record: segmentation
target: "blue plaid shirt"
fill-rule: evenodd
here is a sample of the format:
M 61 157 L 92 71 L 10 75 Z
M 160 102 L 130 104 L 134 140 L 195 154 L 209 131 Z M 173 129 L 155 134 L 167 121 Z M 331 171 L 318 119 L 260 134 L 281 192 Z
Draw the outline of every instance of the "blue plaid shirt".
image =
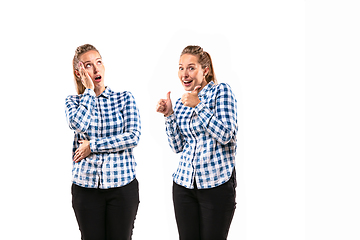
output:
M 215 85 L 212 81 L 202 89 L 198 95 L 201 102 L 194 108 L 184 106 L 179 98 L 176 103 L 173 114 L 165 118 L 166 131 L 169 144 L 173 151 L 177 153 L 181 153 L 180 161 L 177 169 L 173 176 L 174 182 L 189 189 L 194 189 L 194 179 L 196 180 L 197 188 L 200 189 L 212 188 L 220 185 L 226 182 L 230 179 L 235 164 L 237 124 L 237 102 L 233 93 L 229 85 L 223 83 Z
M 131 182 L 135 177 L 135 169 L 136 163 L 133 154 L 133 148 L 138 144 L 141 133 L 140 118 L 139 112 L 136 106 L 135 100 L 131 93 L 127 91 L 123 92 L 113 92 L 108 86 L 103 93 L 96 97 L 94 91 L 90 89 L 86 89 L 82 95 L 71 95 L 66 98 L 65 109 L 67 121 L 70 128 L 74 130 L 73 155 L 79 146 L 78 140 L 90 140 L 91 155 L 77 163 L 73 162 L 72 177 L 73 183 L 80 186 L 90 188 L 100 188 L 105 189 L 123 186 Z

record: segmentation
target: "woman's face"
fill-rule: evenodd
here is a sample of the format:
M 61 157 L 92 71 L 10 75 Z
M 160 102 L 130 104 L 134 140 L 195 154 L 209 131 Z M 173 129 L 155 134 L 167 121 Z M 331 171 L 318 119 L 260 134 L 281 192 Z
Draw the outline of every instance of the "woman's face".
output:
M 83 64 L 85 69 L 91 78 L 94 84 L 95 88 L 99 87 L 104 86 L 104 80 L 105 68 L 102 61 L 100 54 L 96 51 L 94 50 L 90 50 L 90 51 L 83 53 L 79 58 L 79 59 Z
M 208 68 L 202 69 L 201 65 L 198 62 L 198 57 L 190 54 L 183 54 L 180 58 L 178 76 L 186 92 L 187 91 L 193 91 L 196 86 L 201 86 L 201 90 L 207 83 L 204 77 L 204 74 L 206 74 L 208 70 Z

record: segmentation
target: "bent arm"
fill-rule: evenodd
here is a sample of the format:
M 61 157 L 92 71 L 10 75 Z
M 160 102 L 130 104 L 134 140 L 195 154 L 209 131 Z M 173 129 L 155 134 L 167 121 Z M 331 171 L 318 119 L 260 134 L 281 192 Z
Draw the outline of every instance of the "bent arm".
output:
M 123 110 L 124 128 L 124 132 L 115 136 L 98 138 L 92 139 L 90 141 L 90 148 L 92 153 L 101 152 L 115 152 L 122 151 L 127 149 L 136 147 L 139 141 L 141 133 L 141 126 L 140 115 L 138 109 L 137 109 L 135 100 L 131 93 L 127 91 L 126 102 Z
M 166 117 L 166 123 L 165 121 L 166 129 L 166 133 L 168 138 L 168 142 L 172 150 L 176 153 L 178 153 L 182 151 L 184 147 L 185 143 L 185 140 L 183 136 L 180 131 L 179 127 L 176 121 L 176 117 L 174 113 L 168 117 Z
M 95 92 L 90 89 L 86 89 L 84 93 L 81 97 L 75 96 L 68 96 L 65 101 L 65 110 L 67 122 L 69 127 L 73 130 L 79 133 L 85 133 L 89 127 L 91 122 L 92 114 L 95 104 Z
M 215 139 L 220 143 L 224 145 L 228 143 L 236 134 L 237 130 L 237 104 L 236 99 L 230 88 L 227 84 L 220 84 L 218 91 L 216 95 L 216 103 L 215 109 L 211 110 L 204 103 L 200 102 L 195 108 L 195 110 L 198 115 L 201 124 L 208 133 Z

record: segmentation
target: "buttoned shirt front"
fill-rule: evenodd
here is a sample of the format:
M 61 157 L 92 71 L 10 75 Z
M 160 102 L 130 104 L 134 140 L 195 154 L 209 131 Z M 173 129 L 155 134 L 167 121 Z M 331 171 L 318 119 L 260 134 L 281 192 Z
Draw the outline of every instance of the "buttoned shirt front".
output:
M 220 185 L 226 182 L 230 179 L 235 163 L 236 147 L 236 136 L 238 128 L 237 123 L 237 101 L 229 85 L 224 83 L 215 85 L 212 81 L 202 89 L 198 95 L 201 102 L 194 108 L 184 106 L 179 98 L 175 105 L 173 114 L 165 118 L 166 131 L 169 144 L 173 151 L 177 153 L 181 153 L 179 164 L 177 169 L 173 176 L 174 182 L 189 189 L 194 189 L 194 179 L 196 180 L 197 188 L 201 189 L 212 188 Z
M 136 164 L 133 154 L 133 148 L 138 144 L 141 133 L 140 116 L 133 96 L 129 91 L 119 92 L 113 92 L 108 86 L 101 95 L 96 96 L 94 91 L 90 89 L 86 89 L 84 93 L 80 95 L 71 95 L 66 98 L 65 107 L 67 122 L 70 128 L 74 130 L 73 157 L 76 150 L 80 145 L 78 140 L 89 140 L 91 152 L 89 156 L 77 163 L 73 162 L 72 177 L 72 182 L 82 187 L 93 188 L 100 188 L 104 189 L 123 186 L 131 182 L 136 176 L 135 168 Z

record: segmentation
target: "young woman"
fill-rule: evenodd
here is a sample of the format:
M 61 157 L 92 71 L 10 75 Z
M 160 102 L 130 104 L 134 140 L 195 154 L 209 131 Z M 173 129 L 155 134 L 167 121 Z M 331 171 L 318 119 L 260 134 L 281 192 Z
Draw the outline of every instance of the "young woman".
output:
M 73 61 L 73 69 L 76 88 L 78 95 L 71 95 L 66 98 L 66 116 L 68 125 L 74 132 L 72 182 L 72 204 L 83 240 L 131 239 L 133 226 L 139 202 L 138 184 L 135 173 L 135 160 L 133 154 L 133 148 L 137 146 L 141 132 L 139 111 L 136 106 L 135 99 L 129 91 L 119 92 L 114 92 L 104 85 L 105 69 L 100 53 L 94 46 L 87 44 L 77 47 Z
M 176 103 L 173 109 L 169 91 L 166 99 L 161 99 L 157 105 L 157 112 L 164 114 L 167 135 L 169 144 L 173 151 L 181 154 L 178 170 L 173 174 L 173 199 L 175 213 L 179 234 L 181 240 L 215 240 L 226 239 L 236 206 L 235 197 L 236 180 L 235 171 L 236 138 L 237 130 L 237 101 L 228 84 L 217 84 L 210 55 L 198 46 L 187 46 L 182 52 L 180 58 L 178 76 L 182 85 L 187 92 Z

